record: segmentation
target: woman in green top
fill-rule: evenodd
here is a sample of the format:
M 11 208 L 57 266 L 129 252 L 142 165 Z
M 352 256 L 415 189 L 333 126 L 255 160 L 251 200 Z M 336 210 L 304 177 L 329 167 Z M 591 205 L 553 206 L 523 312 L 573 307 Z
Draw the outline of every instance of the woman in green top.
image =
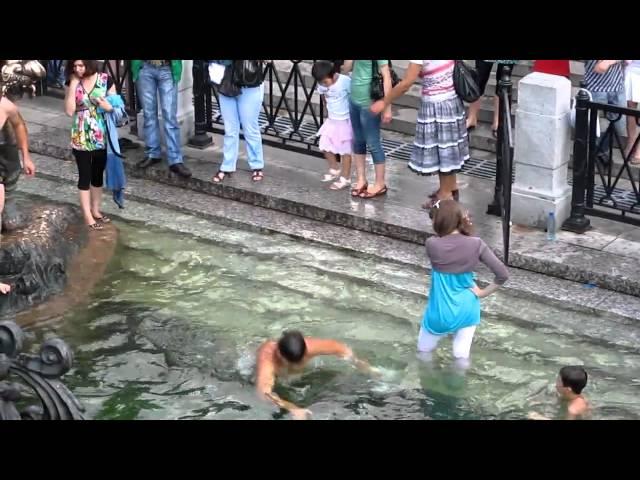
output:
M 372 113 L 369 109 L 372 103 L 371 94 L 371 85 L 373 78 L 373 60 L 346 60 L 343 67 L 344 72 L 352 71 L 351 80 L 350 115 L 354 141 L 353 149 L 357 178 L 357 182 L 350 194 L 355 197 L 366 198 L 372 198 L 387 193 L 387 188 L 385 182 L 385 156 L 380 139 L 380 123 L 390 123 L 392 118 L 391 107 L 387 107 L 381 115 Z M 375 60 L 383 81 L 385 94 L 391 90 L 392 86 L 388 60 Z M 375 173 L 375 183 L 369 187 L 366 176 L 365 158 L 367 146 L 369 149 L 373 160 Z

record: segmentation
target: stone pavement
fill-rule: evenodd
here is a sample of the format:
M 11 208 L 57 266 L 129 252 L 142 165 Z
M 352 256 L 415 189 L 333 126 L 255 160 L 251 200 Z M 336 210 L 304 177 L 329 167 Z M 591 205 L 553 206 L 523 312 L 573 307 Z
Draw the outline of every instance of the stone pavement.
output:
M 402 161 L 392 160 L 387 163 L 389 192 L 386 197 L 370 200 L 351 199 L 348 191 L 332 192 L 319 179 L 325 171 L 325 160 L 265 145 L 265 181 L 257 184 L 251 182 L 243 145 L 238 165 L 239 171 L 220 186 L 209 181 L 221 161 L 221 136 L 214 135 L 215 145 L 204 150 L 185 148 L 185 162 L 194 172 L 193 178 L 186 181 L 168 174 L 165 165 L 143 172 L 136 171 L 132 165 L 144 155 L 142 149 L 125 151 L 128 174 L 210 195 L 226 198 L 353 229 L 382 235 L 398 240 L 422 244 L 432 232 L 429 216 L 420 207 L 426 194 L 437 187 L 437 178 L 415 176 Z M 556 242 L 547 242 L 544 232 L 516 226 L 512 228 L 511 266 L 582 283 L 589 282 L 613 291 L 640 296 L 640 228 L 592 217 L 593 230 L 583 235 L 559 231 Z M 70 121 L 62 111 L 62 100 L 54 98 L 43 97 L 31 100 L 23 100 L 20 105 L 30 130 L 32 151 L 49 157 L 71 159 L 68 145 Z M 479 178 L 461 175 L 461 203 L 469 210 L 480 235 L 498 254 L 502 248 L 500 219 L 484 214 L 492 195 L 493 183 Z M 40 169 L 43 175 L 57 175 Z

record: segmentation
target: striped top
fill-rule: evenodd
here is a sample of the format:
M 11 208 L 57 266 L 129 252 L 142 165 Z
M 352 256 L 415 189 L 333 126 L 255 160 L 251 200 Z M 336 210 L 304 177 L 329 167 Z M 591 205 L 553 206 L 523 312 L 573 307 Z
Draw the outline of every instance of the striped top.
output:
M 514 65 L 518 63 L 518 60 L 484 60 L 485 62 L 489 62 L 501 64 L 510 64 Z
M 600 60 L 587 60 L 585 64 L 585 71 L 584 80 L 586 83 L 587 90 L 594 92 L 620 92 L 624 90 L 624 79 L 623 66 L 621 62 L 616 63 L 610 67 L 605 73 L 601 74 L 595 72 L 594 68 Z
M 436 101 L 446 100 L 456 96 L 453 80 L 453 73 L 455 65 L 455 60 L 410 60 L 411 63 L 421 65 L 420 77 L 422 78 L 422 94 L 423 100 Z

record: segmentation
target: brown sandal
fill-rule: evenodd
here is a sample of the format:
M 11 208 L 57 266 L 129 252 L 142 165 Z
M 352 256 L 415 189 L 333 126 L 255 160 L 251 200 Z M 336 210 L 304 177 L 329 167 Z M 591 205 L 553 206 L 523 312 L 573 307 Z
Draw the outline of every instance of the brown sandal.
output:
M 367 190 L 366 190 L 360 194 L 360 198 L 369 199 L 370 199 L 387 194 L 388 189 L 386 185 L 381 188 L 381 189 L 374 193 L 371 193 Z
M 428 210 L 431 208 L 431 204 L 430 200 L 436 199 L 438 198 L 439 190 L 437 190 L 430 194 L 428 198 L 429 200 L 423 204 L 421 206 L 422 209 Z M 459 189 L 457 189 L 452 191 L 452 195 L 453 199 L 457 202 L 459 202 Z
M 258 169 L 259 170 L 253 170 L 252 179 L 253 182 L 258 182 L 263 180 L 264 176 L 263 171 Z
M 366 181 L 365 183 L 361 188 L 353 187 L 351 191 L 351 196 L 354 197 L 359 197 L 362 193 L 368 189 L 368 184 Z
M 101 223 L 93 223 L 95 224 L 88 225 L 88 228 L 92 230 L 103 230 L 104 227 L 103 226 Z

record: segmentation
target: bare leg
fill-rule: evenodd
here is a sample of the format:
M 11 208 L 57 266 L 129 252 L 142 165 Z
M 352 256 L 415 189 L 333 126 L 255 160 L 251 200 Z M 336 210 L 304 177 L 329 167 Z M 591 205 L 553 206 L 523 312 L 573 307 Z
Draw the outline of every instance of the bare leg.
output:
M 91 211 L 93 217 L 98 218 L 102 217 L 101 210 L 102 197 L 103 189 L 102 187 L 96 187 L 90 186 Z
M 354 160 L 356 171 L 357 178 L 356 183 L 355 189 L 362 189 L 367 182 L 366 176 L 365 154 L 354 154 Z
M 379 191 L 385 187 L 385 163 L 374 164 L 375 177 L 375 181 L 374 186 L 368 189 L 370 193 L 374 193 Z
M 329 168 L 329 172 L 323 176 L 322 181 L 327 182 L 334 180 L 335 178 L 339 176 L 339 165 L 336 158 L 335 154 L 328 152 L 324 152 L 325 159 L 327 160 Z
M 499 100 L 497 95 L 493 97 L 493 114 L 492 131 L 497 131 L 499 123 Z
M 481 98 L 474 102 L 469 105 L 467 116 L 467 122 L 466 124 L 467 128 L 473 127 L 477 126 L 478 120 L 478 115 L 481 105 L 482 96 Z
M 333 170 L 337 170 L 339 167 L 335 154 L 328 152 L 324 152 L 325 159 L 326 159 L 328 163 L 329 169 Z
M 627 116 L 627 140 L 626 155 L 628 156 L 632 149 L 635 141 L 638 135 L 637 128 L 636 118 L 631 116 Z M 640 163 L 640 145 L 635 150 L 633 157 L 633 163 L 635 164 Z M 628 108 L 637 108 L 638 105 L 637 102 L 628 101 Z
M 94 218 L 91 212 L 91 194 L 89 190 L 79 190 L 79 196 L 81 209 L 86 223 L 88 225 L 92 225 L 96 223 Z
M 2 221 L 2 214 L 4 209 L 5 203 L 5 191 L 4 184 L 0 184 L 0 237 L 1 239 Z
M 341 176 L 349 180 L 351 179 L 351 155 L 342 155 L 341 157 L 342 169 Z
M 445 175 L 441 174 L 439 176 L 440 183 L 440 187 L 438 195 L 439 199 L 448 199 L 452 197 L 452 192 L 458 189 L 457 184 L 457 179 L 455 174 L 449 174 Z

